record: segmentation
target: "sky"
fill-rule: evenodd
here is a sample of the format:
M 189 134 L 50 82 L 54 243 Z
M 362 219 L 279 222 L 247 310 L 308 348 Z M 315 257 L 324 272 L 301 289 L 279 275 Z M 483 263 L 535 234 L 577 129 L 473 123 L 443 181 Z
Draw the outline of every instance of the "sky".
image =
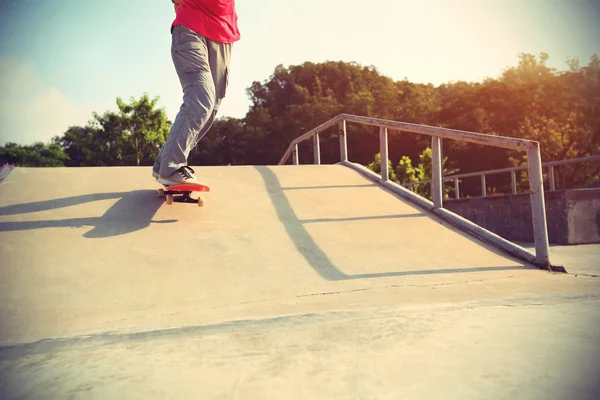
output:
M 577 58 L 586 66 L 593 54 L 600 54 L 600 0 L 370 0 L 366 2 L 349 0 L 237 0 L 236 4 L 242 38 L 233 45 L 229 86 L 219 116 L 243 118 L 251 105 L 246 90 L 255 81 L 263 82 L 269 79 L 277 65 L 290 66 L 306 62 L 345 61 L 376 67 L 380 73 L 393 79 L 438 85 L 458 81 L 473 82 L 500 76 L 504 69 L 517 65 L 519 53 L 550 54 L 549 66 L 566 71 L 568 58 Z M 62 135 L 69 126 L 87 124 L 94 112 L 117 111 L 116 98 L 160 97 L 158 107 L 164 107 L 170 120 L 174 120 L 182 99 L 182 92 L 170 56 L 170 26 L 175 14 L 170 0 L 0 0 L 0 145 L 11 142 L 25 145 Z

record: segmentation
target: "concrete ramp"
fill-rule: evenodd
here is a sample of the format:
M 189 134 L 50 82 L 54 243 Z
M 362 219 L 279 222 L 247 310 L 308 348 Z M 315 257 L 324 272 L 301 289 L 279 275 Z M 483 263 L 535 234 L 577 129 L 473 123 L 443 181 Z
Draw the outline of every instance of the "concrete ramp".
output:
M 252 317 L 252 310 L 270 301 L 297 303 L 298 297 L 403 284 L 435 284 L 453 282 L 483 272 L 504 276 L 524 268 L 521 264 L 497 254 L 468 237 L 445 226 L 344 166 L 222 167 L 196 169 L 200 180 L 211 187 L 205 208 L 178 203 L 168 207 L 156 194 L 157 185 L 144 168 L 16 169 L 3 185 L 0 228 L 2 248 L 1 292 L 12 307 L 2 307 L 3 324 L 0 341 L 9 342 L 103 332 L 107 330 L 143 330 L 166 326 L 178 326 L 194 312 L 194 323 Z M 296 307 L 278 304 L 277 314 L 293 312 Z M 251 305 L 240 314 L 240 304 Z
M 151 177 L 149 168 L 107 168 L 15 169 L 0 186 L 0 358 L 7 360 L 1 367 L 10 374 L 0 386 L 0 394 L 36 398 L 36 391 L 53 384 L 55 398 L 85 391 L 72 383 L 97 376 L 87 368 L 120 366 L 131 372 L 158 362 L 162 372 L 129 373 L 143 378 L 121 387 L 108 378 L 90 385 L 98 391 L 91 398 L 114 398 L 122 390 L 139 390 L 140 398 L 157 397 L 202 398 L 229 398 L 250 370 L 272 378 L 251 395 L 241 398 L 304 397 L 293 388 L 288 394 L 284 388 L 299 376 L 308 382 L 306 396 L 379 398 L 393 389 L 400 372 L 388 377 L 386 349 L 405 335 L 399 324 L 385 335 L 389 313 L 395 313 L 394 324 L 404 321 L 412 311 L 466 304 L 500 304 L 507 299 L 515 305 L 521 297 L 532 303 L 544 296 L 571 296 L 597 299 L 598 281 L 591 278 L 575 281 L 566 274 L 556 275 L 514 261 L 438 221 L 349 168 L 337 164 L 332 166 L 224 167 L 195 168 L 200 181 L 212 187 L 204 207 L 178 203 L 168 207 L 155 193 L 159 186 Z M 192 368 L 186 377 L 168 375 L 174 366 L 146 358 L 159 343 L 186 343 L 209 335 L 225 335 L 217 342 L 196 342 L 193 354 L 213 354 L 214 360 Z M 329 364 L 327 376 L 341 379 L 336 390 L 323 390 L 328 378 L 312 376 L 307 366 L 320 361 L 320 346 L 343 351 L 344 365 L 354 364 L 373 386 L 364 386 L 358 393 L 352 384 L 354 373 Z M 89 374 L 76 377 L 43 361 L 39 377 L 28 365 L 28 355 L 54 354 L 91 346 L 102 352 L 101 358 L 88 359 L 81 353 L 64 353 L 64 365 L 78 365 Z M 278 361 L 294 354 L 296 345 L 304 340 L 301 351 L 307 356 L 295 374 L 278 375 Z M 377 376 L 368 377 L 370 364 L 361 363 L 366 342 L 377 344 Z M 117 355 L 134 342 L 146 349 L 127 367 Z M 409 328 L 411 340 L 434 329 L 428 321 L 425 328 L 420 322 Z M 288 333 L 270 341 L 252 340 L 273 329 Z M 189 351 L 175 345 L 158 351 L 183 356 Z M 317 326 L 333 322 L 344 328 L 327 333 Z M 218 379 L 217 359 L 222 356 L 230 360 Z M 426 398 L 432 386 L 423 382 L 425 392 L 414 389 L 415 398 Z M 194 386 L 196 378 L 205 374 L 213 378 L 202 387 Z M 356 331 L 347 338 L 342 332 L 372 325 L 370 332 Z M 180 381 L 175 387 L 157 375 L 164 374 Z M 232 366 L 239 362 L 246 375 L 237 375 Z M 296 331 L 297 323 L 318 325 Z M 35 380 L 37 389 L 18 385 Z M 428 361 L 423 351 L 413 357 Z M 424 360 L 420 370 L 431 368 Z M 436 321 L 452 322 L 438 315 Z M 410 321 L 426 321 L 422 315 Z M 260 353 L 260 369 L 254 362 Z

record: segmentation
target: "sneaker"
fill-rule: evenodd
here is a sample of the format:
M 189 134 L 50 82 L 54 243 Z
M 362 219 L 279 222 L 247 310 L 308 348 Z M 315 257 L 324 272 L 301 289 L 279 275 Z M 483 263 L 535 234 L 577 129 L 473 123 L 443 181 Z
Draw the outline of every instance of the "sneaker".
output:
M 166 177 L 160 176 L 158 178 L 158 182 L 166 186 L 169 186 L 177 184 L 188 183 L 196 183 L 196 178 L 193 174 L 194 170 L 188 166 L 183 166 L 177 170 L 171 175 Z

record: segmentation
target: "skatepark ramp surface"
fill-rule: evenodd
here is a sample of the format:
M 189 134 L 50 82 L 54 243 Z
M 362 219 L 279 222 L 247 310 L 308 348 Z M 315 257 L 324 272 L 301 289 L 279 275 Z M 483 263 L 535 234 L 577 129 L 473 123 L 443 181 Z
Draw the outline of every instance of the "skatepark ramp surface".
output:
M 596 391 L 597 344 L 592 335 L 599 319 L 599 278 L 543 271 L 509 257 L 423 211 L 350 168 L 342 165 L 195 167 L 199 181 L 211 188 L 204 207 L 180 203 L 168 205 L 156 193 L 160 186 L 150 177 L 150 167 L 15 169 L 0 186 L 0 398 L 119 398 L 130 392 L 140 398 L 266 398 L 432 398 L 441 385 L 453 383 L 444 393 L 458 398 L 504 398 L 516 391 L 531 399 L 577 390 L 573 398 L 590 398 Z M 530 386 L 531 380 L 544 381 L 544 386 Z

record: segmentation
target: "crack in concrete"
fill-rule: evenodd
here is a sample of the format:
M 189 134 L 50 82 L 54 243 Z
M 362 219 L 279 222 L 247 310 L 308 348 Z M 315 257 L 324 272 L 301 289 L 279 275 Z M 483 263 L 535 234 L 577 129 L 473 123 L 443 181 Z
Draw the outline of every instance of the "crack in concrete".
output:
M 410 284 L 400 284 L 388 285 L 364 288 L 352 289 L 339 291 L 311 293 L 284 297 L 278 297 L 240 302 L 190 311 L 176 313 L 162 314 L 164 316 L 169 316 L 187 314 L 191 312 L 199 312 L 213 310 L 223 309 L 242 305 L 255 304 L 299 298 L 337 295 L 358 292 L 410 287 L 419 288 L 451 286 L 472 283 L 477 283 L 489 281 L 494 281 L 515 278 L 514 274 L 510 276 L 484 279 L 460 281 L 461 282 L 437 283 L 424 285 Z
M 344 291 L 330 292 L 326 292 L 309 294 L 294 296 L 298 298 L 305 297 L 322 296 L 342 294 L 354 292 L 368 291 L 385 289 L 405 287 L 428 287 L 451 286 L 472 283 L 478 283 L 480 282 L 497 280 L 514 278 L 514 276 L 510 276 L 506 277 L 494 278 L 474 280 L 469 280 L 457 282 L 445 283 L 441 283 L 424 285 L 406 284 L 402 284 L 388 285 L 368 288 L 354 289 Z

